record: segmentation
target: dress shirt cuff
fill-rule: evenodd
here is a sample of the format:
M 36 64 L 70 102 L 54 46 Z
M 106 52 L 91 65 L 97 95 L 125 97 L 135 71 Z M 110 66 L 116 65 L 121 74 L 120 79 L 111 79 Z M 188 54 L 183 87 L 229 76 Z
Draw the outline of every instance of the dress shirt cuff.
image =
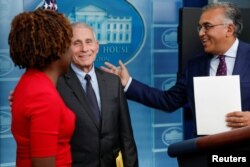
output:
M 132 77 L 129 77 L 129 79 L 125 87 L 124 88 L 124 92 L 128 92 L 127 91 L 132 81 Z

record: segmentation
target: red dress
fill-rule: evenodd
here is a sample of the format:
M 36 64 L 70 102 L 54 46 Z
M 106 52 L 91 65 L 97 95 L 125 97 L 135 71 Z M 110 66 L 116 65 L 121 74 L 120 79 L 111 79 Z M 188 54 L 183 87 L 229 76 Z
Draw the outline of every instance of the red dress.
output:
M 42 72 L 29 69 L 22 76 L 15 89 L 13 97 L 12 114 L 12 132 L 17 144 L 17 154 L 16 165 L 19 167 L 31 167 L 31 158 L 51 157 L 52 156 L 56 157 L 56 167 L 71 167 L 71 155 L 69 142 L 74 130 L 75 124 L 75 114 L 67 108 L 51 80 Z

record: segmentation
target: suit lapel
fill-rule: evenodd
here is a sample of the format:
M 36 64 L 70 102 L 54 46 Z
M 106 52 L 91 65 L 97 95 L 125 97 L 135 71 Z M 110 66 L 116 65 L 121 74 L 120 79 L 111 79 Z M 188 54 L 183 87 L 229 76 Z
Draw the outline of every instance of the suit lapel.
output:
M 237 54 L 234 67 L 233 71 L 233 75 L 240 75 L 245 74 L 243 73 L 247 70 L 249 62 L 248 51 L 249 53 L 249 48 L 245 46 L 245 44 L 244 43 L 240 41 L 239 44 L 237 52 Z
M 105 76 L 103 75 L 103 71 L 100 71 L 100 70 L 96 68 L 96 74 L 98 82 L 99 90 L 100 94 L 101 108 L 101 112 L 102 124 L 105 124 L 105 120 L 107 120 L 106 117 L 108 117 L 109 113 L 106 111 L 108 111 L 108 107 L 110 103 L 111 102 L 107 101 L 107 97 L 110 93 L 109 91 L 108 93 L 107 87 L 108 87 Z
M 91 110 L 89 105 L 87 101 L 86 94 L 80 82 L 72 68 L 70 68 L 68 73 L 66 75 L 66 82 L 68 85 L 72 90 L 74 94 L 77 98 L 79 101 L 79 102 L 83 108 L 83 112 L 86 112 L 92 120 L 97 128 L 99 128 L 98 124 L 92 111 Z

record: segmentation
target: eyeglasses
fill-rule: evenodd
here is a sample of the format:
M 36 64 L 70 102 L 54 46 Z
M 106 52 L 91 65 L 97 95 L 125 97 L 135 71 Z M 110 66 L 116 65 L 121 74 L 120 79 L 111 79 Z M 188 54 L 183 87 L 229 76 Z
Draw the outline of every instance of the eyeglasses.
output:
M 210 24 L 202 24 L 204 25 L 199 25 L 197 26 L 197 30 L 199 33 L 202 29 L 204 32 L 207 32 L 214 27 L 223 25 L 227 25 L 225 24 L 218 24 L 214 25 Z

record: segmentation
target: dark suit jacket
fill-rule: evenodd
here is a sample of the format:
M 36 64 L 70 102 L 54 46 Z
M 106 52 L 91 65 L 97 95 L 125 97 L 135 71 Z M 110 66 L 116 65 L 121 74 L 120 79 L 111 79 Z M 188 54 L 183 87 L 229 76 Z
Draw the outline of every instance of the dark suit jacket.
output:
M 98 127 L 95 121 L 93 113 L 91 111 L 86 98 L 85 92 L 80 83 L 74 71 L 70 68 L 69 72 L 60 78 L 57 85 L 59 91 L 65 103 L 76 115 L 76 124 L 74 133 L 71 140 L 71 144 L 73 167 L 115 167 L 115 159 L 118 154 L 118 151 L 121 150 L 123 155 L 124 165 L 127 167 L 138 167 L 138 162 L 137 149 L 135 144 L 127 102 L 120 83 L 120 79 L 116 76 L 102 71 L 98 69 L 95 69 L 99 86 L 101 103 L 101 115 L 102 119 L 101 123 L 101 127 Z
M 188 103 L 191 108 L 192 113 L 195 120 L 195 108 L 194 98 L 193 77 L 198 76 L 209 76 L 210 61 L 213 55 L 208 55 L 204 53 L 199 56 L 189 61 L 188 66 L 186 69 L 184 74 L 179 78 L 174 86 L 168 90 L 164 91 L 150 87 L 133 79 L 126 93 L 127 98 L 138 102 L 148 106 L 167 111 L 173 111 L 183 106 Z M 233 71 L 233 75 L 240 75 L 241 96 L 242 104 L 242 110 L 245 111 L 250 110 L 250 45 L 240 41 L 238 49 L 235 63 Z M 196 128 L 194 128 L 192 133 L 196 135 Z M 193 121 L 193 127 L 195 127 L 195 121 Z

